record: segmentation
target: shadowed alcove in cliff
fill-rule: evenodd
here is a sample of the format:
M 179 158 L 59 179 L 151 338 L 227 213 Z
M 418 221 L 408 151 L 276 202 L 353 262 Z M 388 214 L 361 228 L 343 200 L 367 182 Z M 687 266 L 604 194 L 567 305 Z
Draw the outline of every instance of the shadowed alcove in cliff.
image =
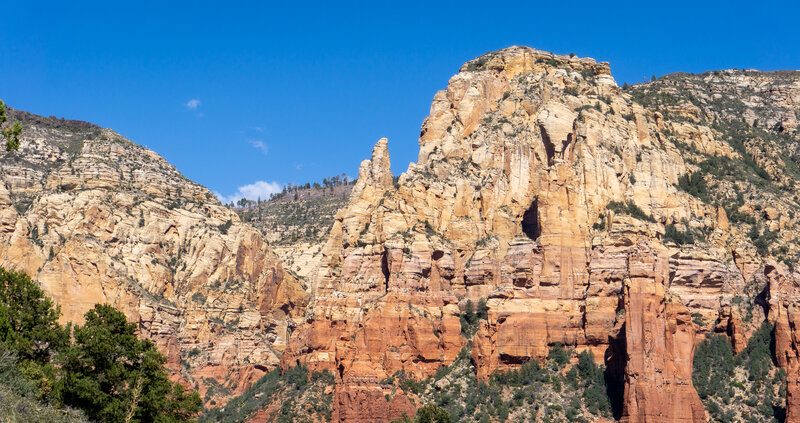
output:
M 390 274 L 388 260 L 388 253 L 385 249 L 381 255 L 381 269 L 384 279 L 384 292 L 387 293 L 389 292 L 389 286 Z
M 540 132 L 542 140 L 545 150 L 547 158 L 547 162 L 548 166 L 552 166 L 554 164 L 555 152 L 555 146 L 551 140 L 549 135 L 543 125 L 539 125 Z
M 604 358 L 605 368 L 603 374 L 607 394 L 610 403 L 612 414 L 615 420 L 621 420 L 624 406 L 624 384 L 626 348 L 625 339 L 626 324 L 623 323 L 618 335 L 614 337 L 609 336 L 609 345 L 605 353 Z
M 528 210 L 523 215 L 522 224 L 522 230 L 525 235 L 532 240 L 538 240 L 541 233 L 538 212 L 538 199 L 534 199 Z

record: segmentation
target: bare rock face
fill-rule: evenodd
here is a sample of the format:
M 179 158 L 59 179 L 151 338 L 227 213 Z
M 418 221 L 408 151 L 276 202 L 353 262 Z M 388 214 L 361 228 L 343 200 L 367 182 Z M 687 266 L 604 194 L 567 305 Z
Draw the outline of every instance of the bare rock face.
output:
M 240 221 L 235 213 L 221 206 L 208 190 L 186 179 L 157 154 L 127 140 L 112 131 L 79 122 L 42 118 L 14 111 L 25 125 L 20 152 L 4 152 L 0 159 L 0 265 L 28 272 L 61 307 L 63 321 L 82 322 L 83 314 L 97 303 L 109 303 L 126 313 L 128 319 L 138 323 L 141 336 L 151 339 L 168 358 L 168 365 L 174 376 L 199 391 L 209 401 L 222 402 L 227 396 L 242 392 L 263 370 L 276 365 L 296 316 L 302 315 L 307 299 L 304 291 L 293 277 L 285 272 L 259 232 Z
M 738 312 L 733 307 L 726 305 L 721 308 L 719 312 L 718 323 L 714 329 L 715 332 L 722 333 L 728 336 L 731 342 L 733 353 L 737 354 L 745 349 L 749 335 L 745 326 Z
M 689 312 L 679 299 L 671 296 L 665 290 L 668 262 L 666 254 L 641 248 L 629 256 L 629 274 L 624 287 L 625 318 L 625 347 L 627 358 L 625 366 L 625 385 L 622 422 L 706 422 L 704 407 L 692 384 L 692 362 L 694 355 L 695 330 Z
M 774 338 L 775 356 L 778 366 L 784 368 L 787 372 L 786 423 L 800 422 L 800 336 L 798 332 L 800 317 L 798 306 L 800 305 L 800 273 L 791 273 L 785 265 L 769 261 L 764 268 L 764 273 L 768 280 L 768 286 L 769 320 L 774 323 Z
M 416 408 L 406 396 L 401 394 L 392 396 L 387 400 L 386 394 L 382 388 L 373 384 L 367 385 L 343 383 L 337 386 L 334 398 L 334 412 L 332 416 L 332 421 L 343 421 L 361 423 L 369 423 L 381 421 L 389 421 L 408 416 L 415 416 Z
M 348 206 L 337 214 L 316 278 L 311 279 L 312 297 L 303 324 L 294 332 L 281 362 L 286 368 L 298 364 L 333 371 L 347 388 L 347 398 L 362 398 L 381 389 L 377 382 L 398 372 L 418 378 L 430 376 L 441 366 L 451 363 L 466 341 L 460 334 L 459 313 L 466 300 L 487 299 L 488 316 L 473 339 L 472 356 L 480 378 L 545 356 L 555 343 L 592 351 L 597 360 L 621 360 L 611 350 L 628 341 L 625 374 L 628 421 L 704 421 L 704 412 L 690 380 L 696 328 L 693 313 L 714 320 L 745 283 L 727 245 L 742 236 L 723 219 L 718 229 L 719 211 L 674 187 L 688 168 L 672 141 L 661 132 L 664 123 L 623 94 L 611 78 L 608 65 L 589 59 L 555 55 L 527 48 L 513 47 L 469 61 L 436 96 L 421 132 L 419 159 L 392 185 L 385 139 L 377 143 L 371 160 L 363 163 Z M 684 221 L 710 228 L 709 242 L 700 249 L 661 244 L 665 225 Z M 358 421 L 357 401 L 347 400 L 348 414 L 338 414 L 340 421 Z M 400 416 L 377 416 L 364 405 L 363 411 L 379 422 Z M 674 410 L 669 401 L 684 401 L 684 405 Z M 655 346 L 660 358 L 647 358 Z M 717 142 L 710 131 L 708 143 Z

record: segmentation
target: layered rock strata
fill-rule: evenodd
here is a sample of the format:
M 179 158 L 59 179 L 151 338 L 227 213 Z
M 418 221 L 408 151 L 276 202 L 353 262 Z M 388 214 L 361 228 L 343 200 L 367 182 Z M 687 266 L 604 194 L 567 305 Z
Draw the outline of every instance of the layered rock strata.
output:
M 460 334 L 459 314 L 466 300 L 488 299 L 488 317 L 473 339 L 472 354 L 480 379 L 532 359 L 543 359 L 555 343 L 593 351 L 598 360 L 610 360 L 612 346 L 629 337 L 627 365 L 626 418 L 632 421 L 703 421 L 702 407 L 691 384 L 693 340 L 696 329 L 691 316 L 696 313 L 713 321 L 744 284 L 742 274 L 732 261 L 728 242 L 742 238 L 736 230 L 720 229 L 718 211 L 674 187 L 688 168 L 672 141 L 662 133 L 663 121 L 634 102 L 617 87 L 606 64 L 587 59 L 555 55 L 527 48 L 513 47 L 468 62 L 436 97 L 421 132 L 419 157 L 392 187 L 385 139 L 378 142 L 371 161 L 365 161 L 347 207 L 337 214 L 312 290 L 313 297 L 303 324 L 293 335 L 282 362 L 286 367 L 301 363 L 316 369 L 330 369 L 341 379 L 340 396 L 378 389 L 377 382 L 399 372 L 423 379 L 451 361 L 466 341 Z M 710 228 L 709 242 L 697 249 L 661 245 L 665 225 L 684 221 Z M 635 271 L 648 254 L 638 249 L 642 241 L 655 243 L 659 266 L 645 283 Z M 631 317 L 648 330 L 646 343 L 628 322 Z M 645 351 L 664 356 L 660 362 L 642 362 Z M 682 410 L 667 406 L 673 400 L 688 401 Z
M 187 179 L 161 157 L 109 130 L 80 122 L 59 120 L 12 111 L 13 116 L 23 121 L 24 129 L 20 151 L 0 154 L 0 265 L 28 272 L 62 309 L 62 321 L 82 322 L 83 314 L 97 303 L 108 303 L 124 311 L 130 320 L 138 323 L 141 336 L 151 339 L 167 357 L 170 370 L 210 401 L 221 402 L 228 396 L 241 392 L 268 368 L 277 364 L 296 316 L 302 315 L 308 297 L 293 276 L 286 273 L 258 230 L 241 223 L 236 214 L 218 203 L 208 190 Z
M 787 376 L 786 423 L 793 423 L 800 422 L 800 333 L 798 333 L 800 320 L 800 274 L 790 271 L 785 265 L 769 261 L 764 268 L 764 274 L 768 281 L 768 293 L 769 319 L 774 325 L 774 353 L 778 365 L 786 370 Z
M 669 294 L 666 289 L 668 262 L 666 251 L 650 251 L 646 248 L 639 248 L 628 256 L 628 273 L 624 288 L 625 332 L 624 336 L 626 357 L 624 376 L 625 381 L 622 421 L 631 423 L 638 422 L 706 422 L 704 407 L 692 384 L 692 361 L 694 356 L 695 328 L 687 309 L 678 298 Z

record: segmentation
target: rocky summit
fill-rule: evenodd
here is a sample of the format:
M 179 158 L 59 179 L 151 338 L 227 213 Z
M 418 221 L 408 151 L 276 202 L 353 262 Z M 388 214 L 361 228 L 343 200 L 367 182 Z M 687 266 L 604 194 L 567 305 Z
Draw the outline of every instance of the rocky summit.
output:
M 19 151 L 0 155 L 0 264 L 28 272 L 62 308 L 65 320 L 77 321 L 94 303 L 110 303 L 122 309 L 167 356 L 174 376 L 205 395 L 206 421 L 291 421 L 388 422 L 412 416 L 425 405 L 445 410 L 454 421 L 741 422 L 800 421 L 800 270 L 798 263 L 800 159 L 800 72 L 716 71 L 703 74 L 671 74 L 640 85 L 618 87 L 606 62 L 514 46 L 468 61 L 435 98 L 420 133 L 418 160 L 397 178 L 391 173 L 387 139 L 378 140 L 369 159 L 361 163 L 357 182 L 317 208 L 307 231 L 291 217 L 322 197 L 306 194 L 234 211 L 219 204 L 206 189 L 189 181 L 159 156 L 111 131 L 88 124 L 11 112 L 25 126 Z

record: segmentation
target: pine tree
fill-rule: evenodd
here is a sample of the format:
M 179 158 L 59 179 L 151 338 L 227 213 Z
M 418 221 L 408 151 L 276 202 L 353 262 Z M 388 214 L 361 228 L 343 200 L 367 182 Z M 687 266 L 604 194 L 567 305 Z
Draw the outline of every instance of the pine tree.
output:
M 2 133 L 6 140 L 6 151 L 17 151 L 20 145 L 19 136 L 22 131 L 22 127 L 21 123 L 17 121 L 7 128 L 2 129 Z M 7 119 L 5 103 L 0 99 L 0 127 L 5 123 Z
M 192 421 L 201 408 L 201 401 L 196 392 L 186 393 L 181 385 L 169 381 L 164 365 L 166 358 L 158 352 L 151 341 L 138 339 L 136 335 L 136 324 L 129 323 L 123 313 L 108 305 L 99 304 L 85 314 L 85 325 L 74 328 L 74 344 L 67 348 L 62 358 L 62 367 L 64 374 L 60 381 L 60 393 L 63 404 L 84 410 L 89 418 L 95 421 L 122 423 L 130 416 L 136 421 L 179 422 Z
M 15 353 L 19 360 L 31 360 L 41 364 L 48 363 L 53 354 L 68 344 L 69 340 L 67 331 L 59 325 L 60 309 L 44 293 L 38 285 L 22 272 L 8 271 L 0 266 L 0 346 Z

